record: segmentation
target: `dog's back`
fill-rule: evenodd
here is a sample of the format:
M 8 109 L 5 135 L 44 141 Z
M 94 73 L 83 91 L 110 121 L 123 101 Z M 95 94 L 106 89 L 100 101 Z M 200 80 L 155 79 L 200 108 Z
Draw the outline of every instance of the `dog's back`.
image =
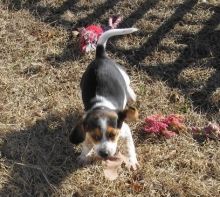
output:
M 94 103 L 93 102 L 92 98 L 95 98 L 98 94 L 98 96 L 103 97 L 110 101 L 114 105 L 116 109 L 122 110 L 123 109 L 126 91 L 126 86 L 125 81 L 120 72 L 118 68 L 119 66 L 112 60 L 107 57 L 104 57 L 100 58 L 96 58 L 88 67 L 82 78 L 81 84 L 82 94 L 83 101 L 85 108 L 86 111 L 92 107 Z

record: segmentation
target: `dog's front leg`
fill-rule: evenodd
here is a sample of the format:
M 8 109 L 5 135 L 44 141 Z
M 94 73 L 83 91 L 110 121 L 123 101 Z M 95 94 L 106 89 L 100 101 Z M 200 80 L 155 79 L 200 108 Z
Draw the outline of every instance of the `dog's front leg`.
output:
M 121 137 L 125 139 L 126 141 L 127 150 L 128 152 L 129 164 L 132 169 L 136 170 L 139 165 L 137 159 L 135 149 L 134 143 L 131 132 L 130 127 L 125 123 L 122 124 L 121 133 Z

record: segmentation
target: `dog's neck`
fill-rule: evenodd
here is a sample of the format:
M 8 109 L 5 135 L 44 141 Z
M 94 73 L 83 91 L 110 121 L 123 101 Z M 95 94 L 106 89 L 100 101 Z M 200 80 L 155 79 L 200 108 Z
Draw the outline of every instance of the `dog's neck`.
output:
M 116 110 L 116 107 L 112 104 L 113 103 L 104 97 L 102 96 L 97 96 L 93 98 L 90 102 L 92 107 L 91 107 L 89 111 L 94 109 L 102 107 L 105 108 L 112 110 Z

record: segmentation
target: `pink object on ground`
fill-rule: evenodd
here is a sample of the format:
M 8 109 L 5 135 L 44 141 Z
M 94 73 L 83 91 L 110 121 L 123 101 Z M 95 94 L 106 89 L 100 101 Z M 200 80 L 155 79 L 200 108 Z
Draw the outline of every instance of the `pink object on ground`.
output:
M 185 119 L 181 116 L 177 114 L 173 114 L 165 117 L 161 115 L 156 115 L 148 116 L 145 120 L 145 122 L 144 131 L 148 133 L 154 133 L 156 134 L 165 136 L 166 138 L 170 138 L 174 136 L 175 136 L 178 131 L 179 130 L 185 128 L 185 125 L 183 124 L 184 120 Z
M 215 140 L 220 140 L 220 125 L 216 124 L 218 123 L 213 123 L 209 122 L 207 126 L 201 127 L 191 127 L 190 130 L 192 132 L 195 134 L 201 134 L 205 136 L 207 138 Z
M 108 26 L 94 25 L 90 25 L 84 28 L 83 28 L 79 31 L 80 41 L 80 51 L 83 53 L 90 52 L 88 51 L 93 51 L 96 49 L 97 43 L 98 40 L 101 35 L 101 34 L 110 29 L 113 29 L 117 27 L 122 20 L 122 17 L 118 16 L 114 16 L 116 17 L 111 17 L 109 18 L 109 22 Z
M 96 44 L 100 35 L 104 32 L 101 26 L 95 25 L 91 25 L 84 28 L 80 31 L 80 49 L 82 53 L 89 52 L 87 51 L 95 50 L 96 48 Z

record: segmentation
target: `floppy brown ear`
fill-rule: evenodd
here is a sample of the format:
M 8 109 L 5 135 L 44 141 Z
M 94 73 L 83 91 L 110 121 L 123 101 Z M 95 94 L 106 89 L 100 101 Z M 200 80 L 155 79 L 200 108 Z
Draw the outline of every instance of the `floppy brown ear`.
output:
M 119 128 L 123 125 L 122 124 L 125 120 L 130 121 L 137 121 L 139 116 L 138 110 L 134 107 L 129 106 L 129 107 L 124 110 L 119 112 L 118 115 L 118 126 Z
M 83 125 L 83 121 L 82 120 L 78 122 L 78 123 L 73 129 L 70 134 L 69 138 L 71 143 L 76 144 L 76 145 L 79 144 L 85 140 L 86 135 L 85 130 Z

